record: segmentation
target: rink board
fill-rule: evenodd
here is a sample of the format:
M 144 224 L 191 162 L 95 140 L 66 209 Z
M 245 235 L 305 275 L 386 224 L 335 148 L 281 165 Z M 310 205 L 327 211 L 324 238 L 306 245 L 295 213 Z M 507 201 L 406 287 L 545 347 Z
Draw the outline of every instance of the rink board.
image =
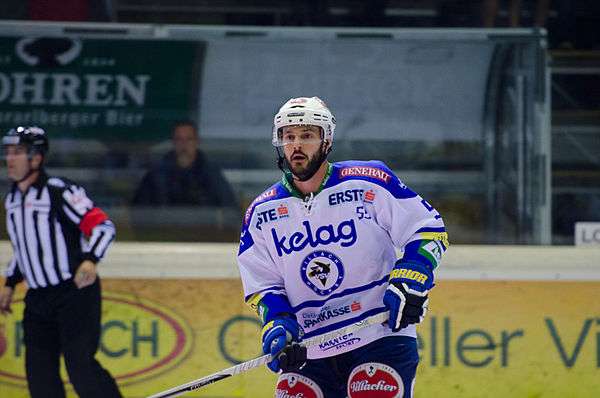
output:
M 489 261 L 496 261 L 498 254 L 494 248 L 487 248 L 487 255 L 495 259 L 464 267 L 470 252 L 480 255 L 483 248 L 458 248 L 448 258 L 446 273 L 442 274 L 431 294 L 431 312 L 418 330 L 421 360 L 415 391 L 416 396 L 471 397 L 531 397 L 594 396 L 600 389 L 600 280 L 592 269 L 584 272 L 590 259 L 597 259 L 598 251 L 588 251 L 579 256 L 565 248 L 571 263 L 564 263 L 563 271 L 532 261 L 530 267 L 537 268 L 537 274 L 513 272 L 504 274 L 504 280 L 493 273 L 502 271 L 498 266 L 487 268 Z M 235 268 L 224 262 L 212 273 L 206 269 L 185 277 L 169 277 L 168 266 L 155 264 L 162 258 L 158 253 L 154 257 L 154 266 L 148 266 L 149 277 L 141 278 L 137 270 L 127 275 L 124 259 L 135 262 L 131 247 L 117 245 L 102 271 L 104 275 L 103 331 L 98 358 L 116 377 L 126 397 L 141 397 L 203 376 L 232 365 L 233 361 L 245 360 L 259 355 L 259 326 L 254 315 L 242 304 L 241 284 L 235 276 Z M 0 397 L 26 397 L 20 323 L 24 288 L 17 291 L 13 316 L 0 319 Z M 263 368 L 219 382 L 189 396 L 214 397 L 273 397 L 274 376 Z M 178 246 L 171 252 L 205 262 L 230 256 L 227 245 L 216 248 L 210 257 L 196 248 Z M 523 254 L 516 247 L 512 254 Z M 152 274 L 162 268 L 161 275 Z

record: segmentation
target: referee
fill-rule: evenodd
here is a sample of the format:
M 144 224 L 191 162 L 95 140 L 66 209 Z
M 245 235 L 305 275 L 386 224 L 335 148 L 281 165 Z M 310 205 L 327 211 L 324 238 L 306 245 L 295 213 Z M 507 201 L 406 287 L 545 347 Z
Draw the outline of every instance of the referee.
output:
M 44 130 L 38 127 L 18 127 L 9 131 L 2 140 L 6 160 L 8 177 L 13 183 L 5 199 L 7 229 L 13 248 L 13 256 L 6 273 L 5 285 L 0 294 L 0 313 L 9 313 L 15 285 L 25 279 L 28 287 L 23 318 L 24 340 L 26 348 L 25 364 L 29 391 L 32 398 L 53 398 L 66 397 L 59 370 L 59 357 L 63 354 L 70 381 L 79 396 L 104 398 L 121 397 L 115 381 L 94 357 L 99 345 L 101 308 L 101 288 L 95 267 L 115 237 L 115 227 L 104 212 L 93 204 L 83 188 L 66 179 L 47 176 L 42 165 L 48 149 L 48 140 Z

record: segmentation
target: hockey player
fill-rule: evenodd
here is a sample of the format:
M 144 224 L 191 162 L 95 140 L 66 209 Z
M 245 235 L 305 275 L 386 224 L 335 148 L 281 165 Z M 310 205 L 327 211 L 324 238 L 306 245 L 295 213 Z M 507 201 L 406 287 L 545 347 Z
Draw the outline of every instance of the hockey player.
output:
M 448 246 L 447 234 L 441 216 L 431 205 L 403 184 L 384 163 L 377 161 L 347 161 L 329 164 L 327 157 L 332 148 L 336 121 L 324 102 L 316 97 L 301 97 L 288 100 L 275 115 L 272 141 L 277 150 L 279 166 L 283 172 L 282 179 L 257 197 L 249 207 L 243 220 L 238 260 L 246 301 L 259 315 L 263 323 L 262 348 L 274 358 L 267 366 L 279 375 L 275 397 L 331 398 L 335 397 L 412 398 L 418 358 L 415 325 L 422 321 L 427 311 L 429 290 L 434 286 L 434 272 Z M 307 349 L 297 343 L 304 339 L 343 327 L 382 312 L 390 312 L 387 324 L 372 326 Z M 399 260 L 396 255 L 396 248 L 404 252 Z

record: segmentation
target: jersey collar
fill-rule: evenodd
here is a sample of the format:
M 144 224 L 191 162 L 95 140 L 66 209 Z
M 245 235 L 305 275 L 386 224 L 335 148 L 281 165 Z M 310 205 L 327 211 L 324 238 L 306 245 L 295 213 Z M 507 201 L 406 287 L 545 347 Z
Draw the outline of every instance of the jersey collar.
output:
M 284 187 L 291 195 L 301 199 L 303 199 L 306 195 L 299 191 L 295 186 L 292 181 L 292 174 L 288 172 L 283 174 L 281 182 Z M 330 177 L 332 173 L 333 168 L 332 164 L 328 162 L 327 167 L 326 173 L 321 183 L 316 192 L 312 193 L 315 195 L 323 190 Z
M 38 176 L 34 182 L 28 187 L 24 194 L 28 192 L 31 187 L 33 187 L 39 191 L 46 183 L 49 177 L 48 176 L 44 170 L 45 169 L 40 169 L 39 172 Z M 13 192 L 20 191 L 18 188 L 18 183 L 13 181 L 11 184 L 11 188 L 10 191 Z

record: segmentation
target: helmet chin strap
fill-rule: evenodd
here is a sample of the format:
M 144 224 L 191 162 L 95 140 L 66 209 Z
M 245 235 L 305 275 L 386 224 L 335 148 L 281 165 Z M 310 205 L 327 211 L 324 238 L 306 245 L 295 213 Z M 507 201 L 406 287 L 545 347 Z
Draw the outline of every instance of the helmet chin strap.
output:
M 39 169 L 31 169 L 30 167 L 30 169 L 26 174 L 25 176 L 18 180 L 15 180 L 15 181 L 17 184 L 22 182 L 24 181 L 31 176 L 34 172 L 39 171 Z
M 24 181 L 32 175 L 32 174 L 41 170 L 41 162 L 39 168 L 35 168 L 31 167 L 31 156 L 28 156 L 29 164 L 29 170 L 25 175 L 25 176 L 18 180 L 14 180 L 17 184 L 22 182 Z

